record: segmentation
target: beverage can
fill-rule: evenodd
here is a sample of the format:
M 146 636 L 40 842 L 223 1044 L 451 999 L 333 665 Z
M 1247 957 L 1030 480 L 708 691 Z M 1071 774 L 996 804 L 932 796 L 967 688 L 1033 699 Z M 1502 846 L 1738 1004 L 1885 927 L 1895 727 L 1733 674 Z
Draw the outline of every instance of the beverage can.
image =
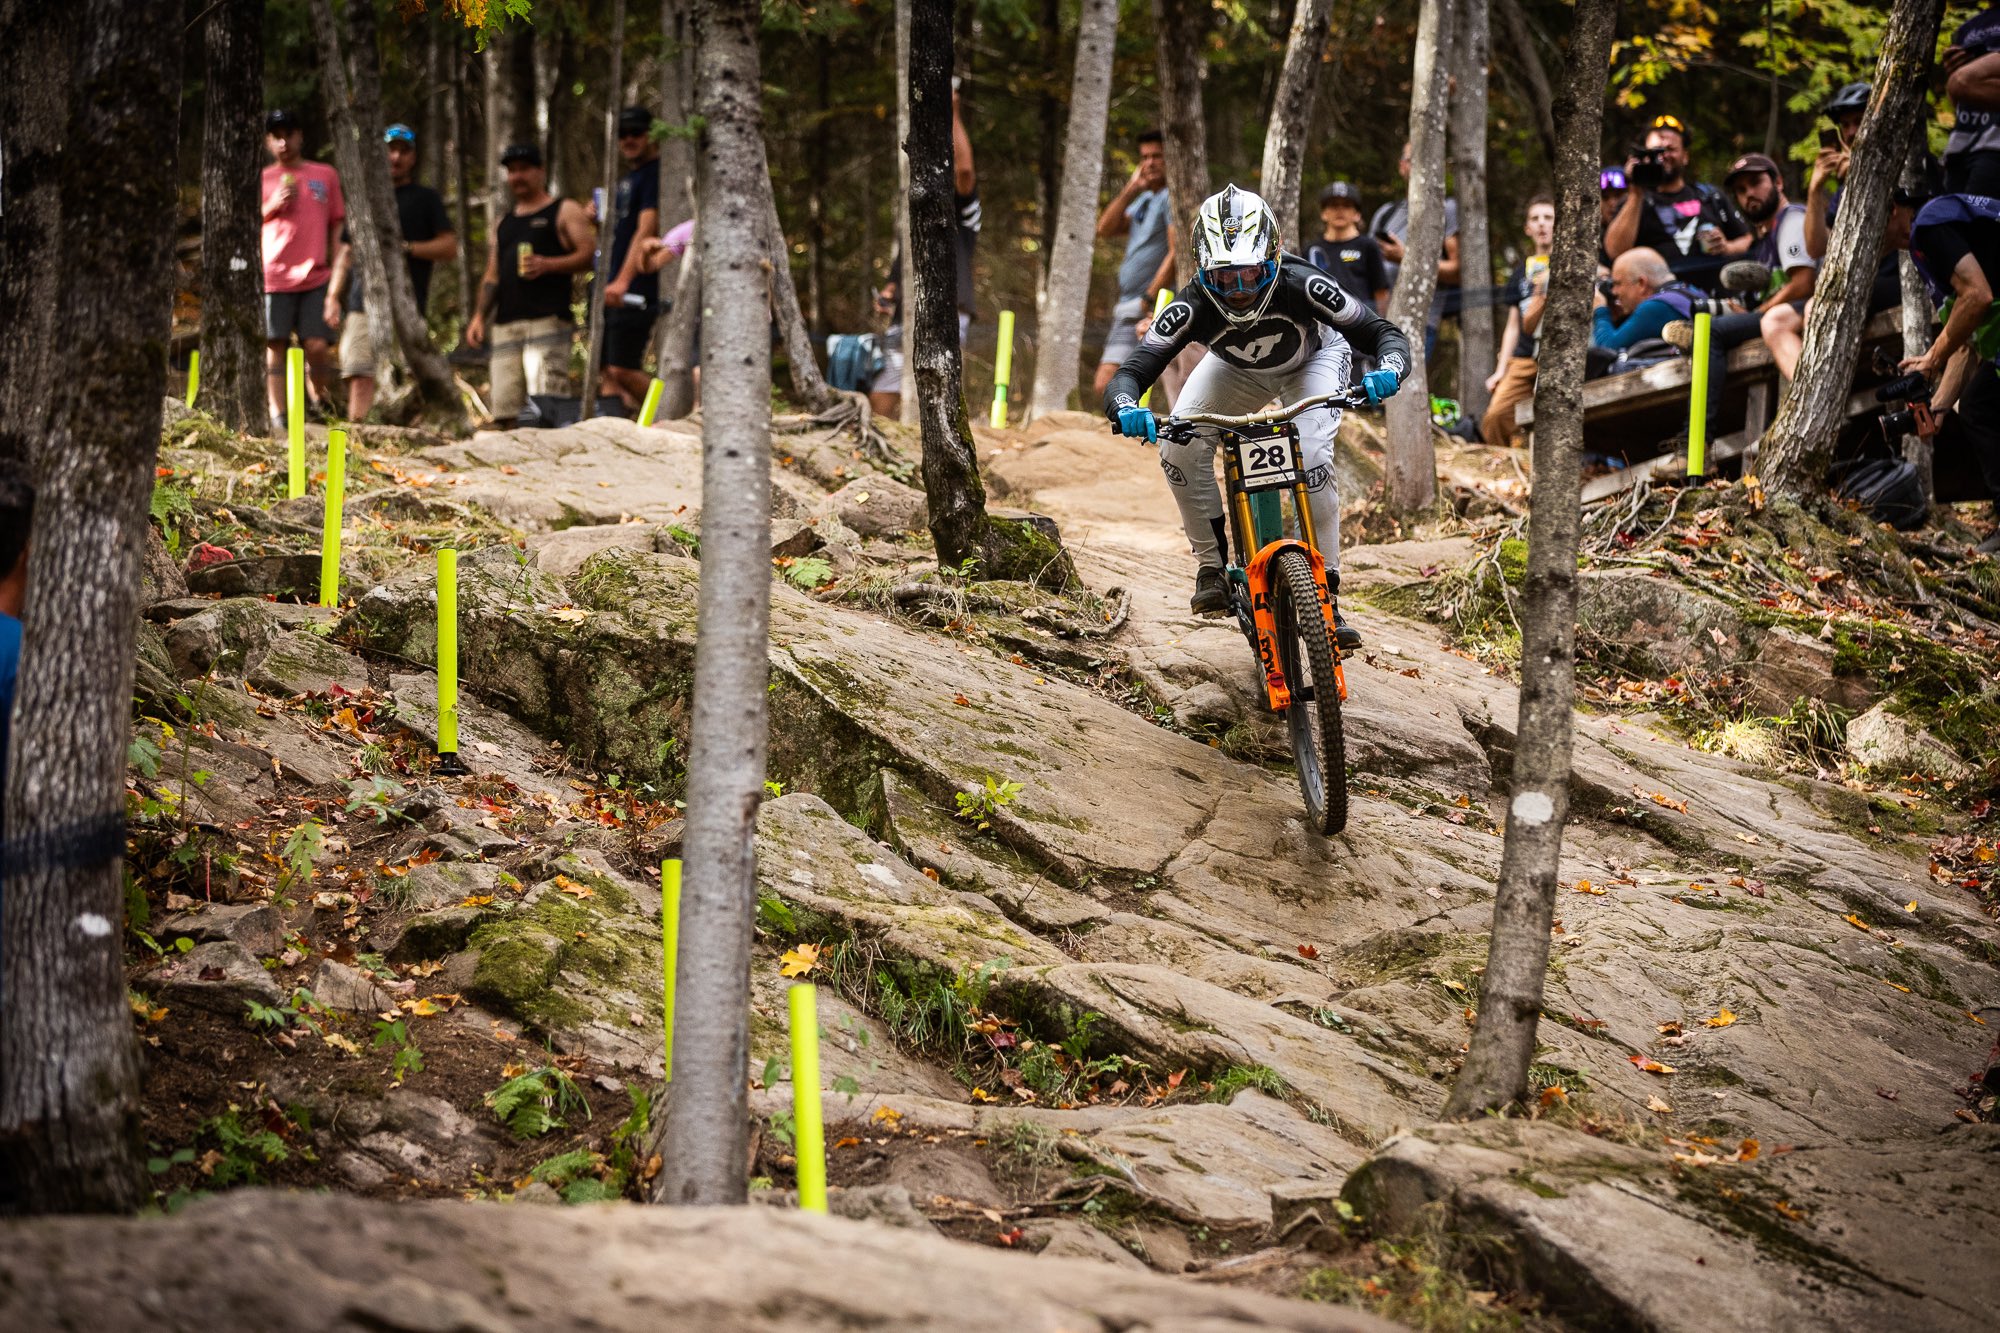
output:
M 533 252 L 532 242 L 522 242 L 517 245 L 517 274 L 523 274 L 525 261 Z
M 297 179 L 294 173 L 286 172 L 281 174 L 281 182 L 284 186 L 289 187 L 295 186 Z
M 593 204 L 597 216 L 601 221 L 605 215 L 605 190 L 601 187 L 594 187 L 592 191 Z

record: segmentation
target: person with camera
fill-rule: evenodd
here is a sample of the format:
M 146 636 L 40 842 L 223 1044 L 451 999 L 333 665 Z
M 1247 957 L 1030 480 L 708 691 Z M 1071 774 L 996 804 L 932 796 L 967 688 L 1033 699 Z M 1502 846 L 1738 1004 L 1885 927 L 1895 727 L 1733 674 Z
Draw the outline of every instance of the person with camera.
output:
M 1648 247 L 1634 247 L 1613 260 L 1611 278 L 1599 283 L 1595 292 L 1591 346 L 1592 373 L 1617 373 L 1626 355 L 1644 356 L 1646 343 L 1663 339 L 1668 324 L 1691 320 L 1697 310 L 1714 308 L 1714 298 L 1678 279 L 1664 256 Z M 1726 352 L 1711 341 L 1709 356 L 1709 418 L 1713 432 L 1724 395 Z M 1660 346 L 1662 356 L 1672 355 Z
M 1931 199 L 1899 189 L 1893 197 L 1888 239 L 1899 247 L 1906 244 L 1944 319 L 1943 327 L 1925 353 L 1902 360 L 1899 370 L 1920 375 L 1930 385 L 1929 408 L 1940 419 L 1938 440 L 1947 447 L 1961 444 L 1970 449 L 2000 519 L 2000 310 L 1994 303 L 1995 284 L 2000 282 L 2000 199 L 1964 194 L 1946 195 Z M 1976 549 L 1985 553 L 2000 551 L 2000 529 Z
M 1802 329 L 1802 314 L 1816 284 L 1818 260 L 1808 253 L 1805 243 L 1805 206 L 1787 200 L 1778 164 L 1763 153 L 1751 153 L 1738 158 L 1724 178 L 1740 213 L 1750 225 L 1754 241 L 1750 257 L 1724 266 L 1720 284 L 1746 307 L 1745 312 L 1717 315 L 1712 322 L 1711 341 L 1725 352 L 1754 339 L 1780 327 Z M 1684 351 L 1693 347 L 1694 329 L 1692 321 L 1674 321 L 1662 335 Z M 1797 344 L 1788 359 L 1771 346 L 1781 372 L 1789 380 L 1797 361 Z
M 1946 91 L 1954 105 L 1954 124 L 1942 159 L 1948 192 L 2000 198 L 2000 5 L 1990 6 L 1960 26 L 1941 58 L 1947 77 Z
M 1687 178 L 1687 129 L 1677 117 L 1663 114 L 1655 119 L 1643 142 L 1625 165 L 1625 174 L 1632 187 L 1605 232 L 1605 249 L 1613 260 L 1639 246 L 1663 256 L 1678 280 L 1711 293 L 1717 290 L 1722 267 L 1751 249 L 1751 232 L 1721 189 Z

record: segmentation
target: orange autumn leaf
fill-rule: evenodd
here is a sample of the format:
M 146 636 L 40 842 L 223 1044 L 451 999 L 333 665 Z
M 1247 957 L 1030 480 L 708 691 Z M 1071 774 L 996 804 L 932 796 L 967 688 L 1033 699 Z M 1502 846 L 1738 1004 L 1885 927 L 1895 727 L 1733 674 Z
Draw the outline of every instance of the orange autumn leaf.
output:
M 1757 1139 L 1747 1138 L 1740 1143 L 1735 1159 L 1740 1162 L 1748 1162 L 1756 1159 L 1761 1148 Z
M 1871 927 L 1863 921 L 1855 914 L 1849 913 L 1843 919 L 1853 927 L 1864 932 L 1871 932 Z
M 1655 1061 L 1643 1055 L 1633 1055 L 1628 1059 L 1643 1072 L 1665 1075 L 1670 1075 L 1677 1072 L 1676 1067 Z
M 1319 952 L 1315 945 L 1308 943 L 1302 943 L 1297 946 L 1297 953 L 1303 958 L 1309 960 L 1318 960 Z
M 1716 1016 L 1702 1020 L 1705 1026 L 1711 1028 L 1720 1028 L 1728 1026 L 1737 1021 L 1737 1015 L 1725 1006 L 1720 1008 Z
M 1574 890 L 1580 893 L 1602 896 L 1607 894 L 1608 890 L 1595 886 L 1589 879 L 1583 879 L 1576 882 Z
M 802 943 L 786 951 L 781 957 L 781 976 L 788 978 L 800 977 L 809 974 L 817 964 L 820 950 L 816 944 Z

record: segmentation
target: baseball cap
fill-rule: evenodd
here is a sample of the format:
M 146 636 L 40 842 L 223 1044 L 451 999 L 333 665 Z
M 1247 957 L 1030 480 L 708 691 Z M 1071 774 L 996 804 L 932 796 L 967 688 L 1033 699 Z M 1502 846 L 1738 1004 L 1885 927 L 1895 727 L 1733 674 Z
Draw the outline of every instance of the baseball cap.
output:
M 1738 175 L 1758 173 L 1768 174 L 1775 179 L 1781 176 L 1780 168 L 1771 158 L 1761 153 L 1748 153 L 1735 160 L 1724 177 L 1723 183 L 1726 187 Z
M 1599 191 L 1625 190 L 1630 187 L 1624 169 L 1619 166 L 1613 165 L 1604 167 L 1600 172 Z
M 266 131 L 272 133 L 300 129 L 302 125 L 297 115 L 288 109 L 280 108 L 268 111 L 265 119 Z
M 626 106 L 620 111 L 617 122 L 617 131 L 620 136 L 650 133 L 654 118 L 650 110 L 642 106 Z
M 544 165 L 540 147 L 531 143 L 517 143 L 508 146 L 501 155 L 500 161 L 504 167 L 518 161 L 535 166 Z
M 1359 209 L 1361 205 L 1361 197 L 1358 191 L 1351 183 L 1344 181 L 1335 181 L 1324 188 L 1319 197 L 1319 202 L 1322 207 L 1331 202 L 1345 201 Z
M 400 123 L 394 123 L 386 128 L 382 136 L 384 144 L 399 142 L 415 146 L 416 138 L 413 130 L 407 125 Z

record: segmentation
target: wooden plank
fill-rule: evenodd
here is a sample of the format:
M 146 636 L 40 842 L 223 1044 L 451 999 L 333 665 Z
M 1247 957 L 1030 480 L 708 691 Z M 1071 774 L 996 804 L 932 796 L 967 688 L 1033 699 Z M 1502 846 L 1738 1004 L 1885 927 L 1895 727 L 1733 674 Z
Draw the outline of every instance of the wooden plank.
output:
M 1645 480 L 1686 475 L 1687 459 L 1685 449 L 1633 464 L 1624 469 L 1584 482 L 1581 491 L 1581 501 L 1586 504 L 1625 492 Z M 1739 431 L 1719 438 L 1708 445 L 1707 456 L 1711 462 L 1735 458 L 1743 453 L 1754 442 L 1743 432 Z
M 1691 385 L 1691 362 L 1684 357 L 1636 370 L 1587 382 L 1584 387 L 1583 402 L 1586 419 L 1597 419 L 1657 407 L 1685 393 Z M 1731 382 L 1740 384 L 1746 377 L 1775 378 L 1775 365 L 1763 340 L 1757 338 L 1732 349 L 1725 362 Z M 1900 334 L 1900 311 L 1892 309 L 1878 312 L 1863 329 L 1862 349 Z M 1533 397 L 1516 406 L 1516 424 L 1527 426 L 1533 423 Z

